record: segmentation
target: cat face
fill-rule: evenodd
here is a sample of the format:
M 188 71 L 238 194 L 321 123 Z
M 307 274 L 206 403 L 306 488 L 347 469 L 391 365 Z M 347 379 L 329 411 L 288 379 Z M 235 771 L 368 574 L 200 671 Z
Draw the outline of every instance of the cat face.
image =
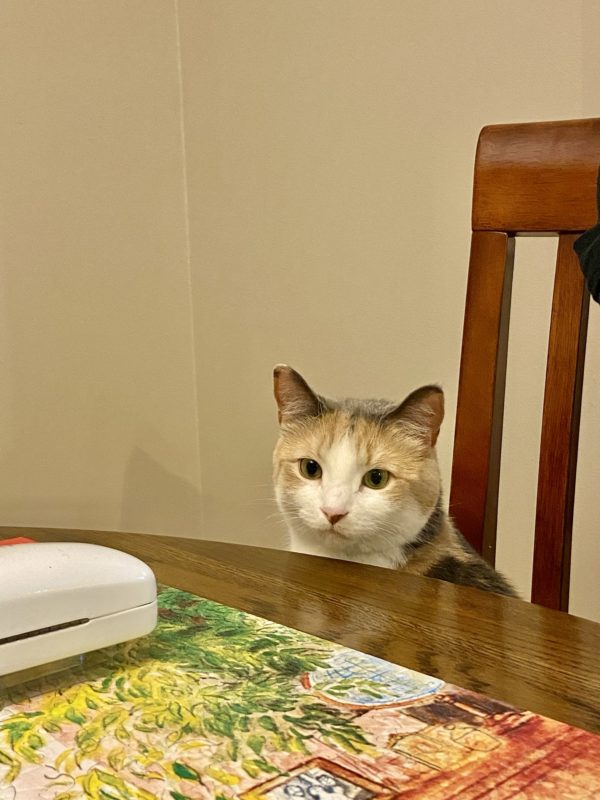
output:
M 440 490 L 439 472 L 433 449 L 443 415 L 443 395 L 437 387 L 423 387 L 398 406 L 382 401 L 328 401 L 314 393 L 299 374 L 287 367 L 276 367 L 275 372 L 275 390 L 281 430 L 274 454 L 274 478 L 276 499 L 296 543 L 303 543 L 309 551 L 344 557 L 384 552 L 397 563 L 401 560 L 402 548 L 416 537 L 427 521 L 438 501 Z

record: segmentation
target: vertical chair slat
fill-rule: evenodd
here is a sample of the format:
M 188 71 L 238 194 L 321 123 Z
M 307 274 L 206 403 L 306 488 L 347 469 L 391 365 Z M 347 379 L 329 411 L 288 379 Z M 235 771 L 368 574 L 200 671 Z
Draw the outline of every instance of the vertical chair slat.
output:
M 474 231 L 472 237 L 463 336 L 450 500 L 450 511 L 459 529 L 474 548 L 493 564 L 495 556 L 497 509 L 508 335 L 514 256 L 514 237 L 505 233 Z
M 552 608 L 568 610 L 568 603 L 573 512 L 582 387 L 589 303 L 589 298 L 573 247 L 576 235 L 560 234 L 555 276 L 548 352 L 538 478 L 532 593 L 532 601 Z

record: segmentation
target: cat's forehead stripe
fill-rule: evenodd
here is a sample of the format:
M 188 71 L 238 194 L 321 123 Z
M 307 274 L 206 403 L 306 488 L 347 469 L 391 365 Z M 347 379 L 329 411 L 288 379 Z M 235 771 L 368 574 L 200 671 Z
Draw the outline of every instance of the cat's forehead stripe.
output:
M 345 448 L 346 455 L 362 465 L 375 465 L 375 461 L 381 466 L 389 465 L 398 458 L 398 437 L 391 430 L 372 419 L 350 414 L 346 411 L 338 410 L 320 418 L 318 429 L 312 433 L 315 437 L 314 443 L 319 451 L 319 455 L 323 457 L 342 440 L 347 440 L 349 446 Z
M 323 460 L 327 465 L 329 474 L 337 479 L 347 475 L 348 468 L 357 461 L 356 445 L 352 436 L 346 433 L 333 444 L 323 456 Z
M 321 422 L 323 434 L 322 446 L 328 449 L 334 447 L 335 443 L 346 440 L 347 446 L 351 445 L 357 456 L 368 457 L 369 453 L 369 443 L 374 437 L 374 424 L 364 419 L 345 411 L 337 410 L 322 417 Z

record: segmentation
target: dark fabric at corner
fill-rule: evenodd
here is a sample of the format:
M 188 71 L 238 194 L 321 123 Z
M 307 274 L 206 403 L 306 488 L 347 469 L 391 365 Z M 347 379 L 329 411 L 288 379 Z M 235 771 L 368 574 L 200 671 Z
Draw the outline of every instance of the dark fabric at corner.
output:
M 600 303 L 600 171 L 599 169 L 597 188 L 597 203 L 599 218 L 599 223 L 581 235 L 574 243 L 574 249 L 579 259 L 582 271 L 585 277 L 588 288 L 595 301 Z

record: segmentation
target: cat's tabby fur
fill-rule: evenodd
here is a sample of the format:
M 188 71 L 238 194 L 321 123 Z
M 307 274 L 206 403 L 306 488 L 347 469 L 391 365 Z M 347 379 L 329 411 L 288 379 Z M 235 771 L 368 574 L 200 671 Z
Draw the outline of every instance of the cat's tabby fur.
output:
M 274 390 L 279 412 L 280 436 L 274 451 L 274 479 L 276 499 L 290 532 L 292 550 L 393 568 L 507 595 L 517 595 L 508 581 L 477 554 L 453 525 L 442 505 L 440 476 L 435 451 L 435 446 L 444 412 L 444 396 L 439 386 L 425 386 L 412 393 L 399 405 L 379 400 L 353 400 L 331 401 L 314 393 L 300 375 L 288 366 L 280 365 L 274 369 Z M 383 488 L 373 489 L 365 485 L 365 477 L 372 470 L 384 470 L 390 478 Z M 301 471 L 302 462 L 309 458 L 317 476 L 306 476 Z

